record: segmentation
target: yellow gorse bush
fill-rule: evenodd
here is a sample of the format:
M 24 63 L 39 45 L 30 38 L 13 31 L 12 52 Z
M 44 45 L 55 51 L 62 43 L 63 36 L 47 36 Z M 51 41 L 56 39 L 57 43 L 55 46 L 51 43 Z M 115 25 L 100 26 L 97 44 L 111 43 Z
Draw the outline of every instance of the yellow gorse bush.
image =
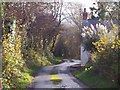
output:
M 108 48 L 114 49 L 118 48 L 118 42 L 119 40 L 117 35 L 118 31 L 117 26 L 115 25 L 113 25 L 113 28 L 108 32 L 107 33 L 103 31 L 103 33 L 99 33 L 100 38 L 97 42 L 93 42 L 93 46 L 94 44 L 95 46 L 96 47 L 98 52 L 104 51 L 107 47 Z M 106 29 L 101 29 L 104 30 Z
M 118 64 L 119 59 L 120 49 L 120 38 L 118 38 L 118 31 L 119 31 L 116 25 L 113 25 L 113 27 L 110 31 L 106 33 L 102 32 L 99 33 L 100 38 L 99 39 L 97 42 L 92 42 L 95 46 L 97 50 L 96 52 L 95 50 L 94 54 L 93 52 L 91 56 L 92 56 L 92 60 L 94 63 L 93 65 L 99 72 L 100 73 L 108 77 L 111 81 L 115 81 L 117 84 L 117 80 L 119 76 L 118 75 L 119 72 L 118 69 L 119 62 Z M 104 29 L 103 29 L 101 30 L 106 30 Z

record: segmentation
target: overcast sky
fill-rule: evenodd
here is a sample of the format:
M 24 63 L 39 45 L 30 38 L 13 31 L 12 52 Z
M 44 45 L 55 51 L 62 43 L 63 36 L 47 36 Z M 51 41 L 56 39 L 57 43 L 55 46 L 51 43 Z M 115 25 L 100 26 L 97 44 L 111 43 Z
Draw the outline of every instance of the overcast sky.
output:
M 89 7 L 93 6 L 93 2 L 94 3 L 97 1 L 95 0 L 62 0 L 65 2 L 70 2 L 77 3 L 81 3 L 82 4 L 82 8 L 86 8 L 88 12 L 90 12 Z

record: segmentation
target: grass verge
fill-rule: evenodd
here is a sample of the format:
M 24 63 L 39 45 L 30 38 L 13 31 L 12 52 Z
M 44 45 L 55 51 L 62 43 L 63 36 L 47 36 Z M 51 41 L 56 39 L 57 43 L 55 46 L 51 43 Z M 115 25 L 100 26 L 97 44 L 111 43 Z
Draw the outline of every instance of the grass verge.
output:
M 95 73 L 93 69 L 88 70 L 82 71 L 77 70 L 73 72 L 73 75 L 81 81 L 87 85 L 92 88 L 116 88 L 116 85 L 111 81 L 102 76 L 101 76 L 96 73 Z
M 35 77 L 39 71 L 40 70 L 40 66 L 30 66 L 29 69 L 28 69 L 25 71 L 31 75 L 31 76 Z
M 27 88 L 27 87 L 30 83 L 32 81 L 33 77 L 28 74 L 30 73 L 22 73 L 22 78 L 18 78 L 18 84 L 17 88 L 20 88 L 18 89 L 23 88 Z
M 35 76 L 36 76 L 39 71 L 40 67 L 38 66 L 33 66 L 29 67 L 29 68 L 30 69 L 26 68 L 25 72 L 21 74 L 22 76 L 20 79 L 19 77 L 17 81 L 18 81 L 17 89 L 18 87 L 19 89 L 22 88 L 27 88 L 32 81 Z

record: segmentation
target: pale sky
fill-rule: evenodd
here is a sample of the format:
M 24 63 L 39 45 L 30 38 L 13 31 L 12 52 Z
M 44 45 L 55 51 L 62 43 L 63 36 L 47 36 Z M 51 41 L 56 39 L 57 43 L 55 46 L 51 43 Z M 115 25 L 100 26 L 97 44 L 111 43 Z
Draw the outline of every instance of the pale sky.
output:
M 94 3 L 97 1 L 95 0 L 62 0 L 65 2 L 70 2 L 77 3 L 81 3 L 82 4 L 82 8 L 86 8 L 88 12 L 90 12 L 89 7 L 93 6 L 93 2 Z

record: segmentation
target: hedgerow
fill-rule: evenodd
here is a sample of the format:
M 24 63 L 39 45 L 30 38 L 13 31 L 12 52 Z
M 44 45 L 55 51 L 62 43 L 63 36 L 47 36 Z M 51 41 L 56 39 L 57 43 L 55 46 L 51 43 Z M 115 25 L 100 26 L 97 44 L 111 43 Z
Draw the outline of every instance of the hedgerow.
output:
M 92 31 L 90 33 L 89 31 L 86 35 L 86 31 L 85 33 L 84 31 L 85 35 L 83 34 L 86 41 L 83 42 L 83 45 L 88 48 L 91 53 L 91 59 L 93 67 L 95 68 L 98 74 L 98 75 L 102 75 L 109 79 L 113 82 L 117 84 L 118 84 L 118 80 L 120 77 L 119 78 L 120 73 L 118 69 L 120 64 L 119 64 L 120 44 L 120 39 L 118 35 L 119 31 L 117 26 L 114 24 L 112 29 L 110 30 L 107 29 L 107 27 L 99 24 L 100 25 L 96 25 L 97 29 L 96 31 L 96 29 L 92 27 L 93 28 L 87 28 L 87 29 Z M 85 43 L 91 42 L 89 41 L 91 40 L 87 37 L 92 38 L 91 43 L 92 47 L 88 47 L 89 45 Z M 96 36 L 98 37 L 94 37 L 94 35 Z M 86 50 L 88 50 L 87 48 Z M 96 40 L 93 40 L 94 39 Z

